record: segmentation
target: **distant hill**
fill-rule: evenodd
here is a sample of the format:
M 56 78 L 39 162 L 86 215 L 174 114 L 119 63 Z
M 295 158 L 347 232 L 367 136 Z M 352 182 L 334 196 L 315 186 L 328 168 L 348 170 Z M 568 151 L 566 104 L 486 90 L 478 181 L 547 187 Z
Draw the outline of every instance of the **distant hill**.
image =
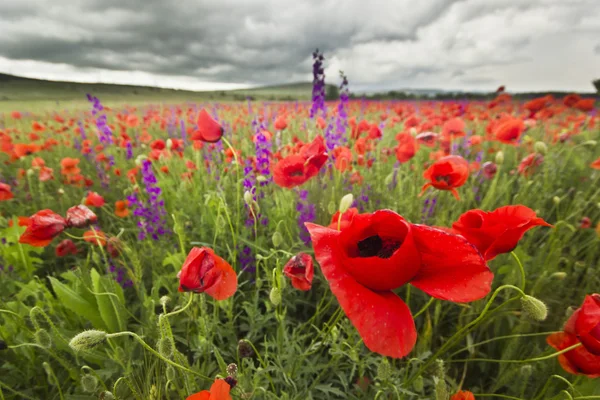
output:
M 143 86 L 99 83 L 81 83 L 61 81 L 53 81 L 28 78 L 0 73 L 0 101 L 27 101 L 44 100 L 59 101 L 85 99 L 85 94 L 90 93 L 103 99 L 112 100 L 139 100 L 162 101 L 226 100 L 245 100 L 249 97 L 256 100 L 277 100 L 281 101 L 306 100 L 311 100 L 312 83 L 292 83 L 260 87 L 248 89 L 212 91 L 192 91 Z

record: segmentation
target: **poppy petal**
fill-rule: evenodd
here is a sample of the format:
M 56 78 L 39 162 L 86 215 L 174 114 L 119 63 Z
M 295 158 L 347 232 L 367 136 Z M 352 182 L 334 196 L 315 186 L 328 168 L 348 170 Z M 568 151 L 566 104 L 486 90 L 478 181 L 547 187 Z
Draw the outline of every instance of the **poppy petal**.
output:
M 205 390 L 202 391 L 194 394 L 193 394 L 187 397 L 186 400 L 210 400 L 211 396 L 211 394 L 209 391 Z
M 221 258 L 215 255 L 214 257 L 215 261 L 215 270 L 220 270 L 220 276 L 214 285 L 205 290 L 205 293 L 217 300 L 223 300 L 233 296 L 237 288 L 237 276 L 231 265 Z
M 476 248 L 461 236 L 453 235 L 437 229 L 422 225 L 414 224 L 412 230 L 416 246 L 421 256 L 421 267 L 411 284 L 435 298 L 457 302 L 469 302 L 483 298 L 490 292 L 493 275 L 483 258 Z
M 315 252 L 315 257 L 320 264 L 321 269 L 340 305 L 361 336 L 367 348 L 372 351 L 386 356 L 398 358 L 403 357 L 411 351 L 416 342 L 417 334 L 412 316 L 408 307 L 397 295 L 390 291 L 377 292 L 370 290 L 356 281 L 339 263 L 341 251 L 338 246 L 340 232 L 307 222 L 305 225 L 310 233 Z
M 210 391 L 210 400 L 230 400 L 232 399 L 230 395 L 231 386 L 223 379 L 216 379 L 211 386 Z
M 586 296 L 582 306 L 579 311 L 577 318 L 575 322 L 575 327 L 580 340 L 589 352 L 596 355 L 600 355 L 600 295 L 597 294 Z
M 221 125 L 210 116 L 207 111 L 203 109 L 200 112 L 197 121 L 198 127 L 198 131 L 195 132 L 192 138 L 194 140 L 201 140 L 207 142 L 216 142 L 220 140 L 222 136 L 224 131 Z

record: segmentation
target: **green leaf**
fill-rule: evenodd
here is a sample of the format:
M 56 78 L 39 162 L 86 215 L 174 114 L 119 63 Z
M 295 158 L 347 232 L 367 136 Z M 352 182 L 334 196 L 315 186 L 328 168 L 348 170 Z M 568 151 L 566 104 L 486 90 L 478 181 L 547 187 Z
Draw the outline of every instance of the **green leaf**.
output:
M 53 289 L 62 305 L 82 318 L 91 322 L 95 329 L 106 329 L 103 319 L 99 315 L 96 305 L 92 305 L 76 292 L 53 277 L 48 277 L 51 283 Z
M 120 295 L 116 293 L 115 284 L 112 285 L 104 280 L 96 270 L 92 268 L 90 271 L 94 293 L 100 314 L 110 333 L 117 332 L 125 330 L 126 322 L 126 318 L 122 309 L 123 299 L 122 291 L 121 290 Z

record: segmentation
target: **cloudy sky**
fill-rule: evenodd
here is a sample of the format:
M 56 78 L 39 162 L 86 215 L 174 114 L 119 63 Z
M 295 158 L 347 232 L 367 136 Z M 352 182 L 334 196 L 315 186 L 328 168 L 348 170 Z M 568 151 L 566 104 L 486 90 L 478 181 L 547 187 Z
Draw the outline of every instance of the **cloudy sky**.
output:
M 600 0 L 199 0 L 0 0 L 0 72 L 45 79 L 138 84 L 199 90 L 224 89 L 311 80 L 311 52 L 317 47 L 325 52 L 328 82 L 338 83 L 338 70 L 344 70 L 354 91 L 429 88 L 475 90 L 493 90 L 502 83 L 511 91 L 560 90 L 592 91 L 591 79 L 600 77 Z

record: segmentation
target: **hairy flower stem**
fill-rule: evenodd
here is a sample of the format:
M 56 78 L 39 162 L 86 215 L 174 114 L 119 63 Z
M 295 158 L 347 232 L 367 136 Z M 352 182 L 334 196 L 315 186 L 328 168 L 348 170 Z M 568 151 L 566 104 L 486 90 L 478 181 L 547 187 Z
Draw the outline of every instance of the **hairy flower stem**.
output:
M 508 363 L 529 363 L 534 362 L 541 361 L 553 358 L 570 351 L 583 345 L 581 342 L 564 349 L 557 352 L 552 353 L 548 355 L 529 359 L 521 360 L 507 360 L 485 359 L 481 358 L 461 359 L 452 360 L 447 362 L 458 362 L 481 361 L 485 362 Z
M 521 276 L 521 283 L 520 287 L 524 292 L 526 285 L 526 274 L 523 266 L 519 258 L 514 251 L 510 253 L 517 263 L 518 264 Z

